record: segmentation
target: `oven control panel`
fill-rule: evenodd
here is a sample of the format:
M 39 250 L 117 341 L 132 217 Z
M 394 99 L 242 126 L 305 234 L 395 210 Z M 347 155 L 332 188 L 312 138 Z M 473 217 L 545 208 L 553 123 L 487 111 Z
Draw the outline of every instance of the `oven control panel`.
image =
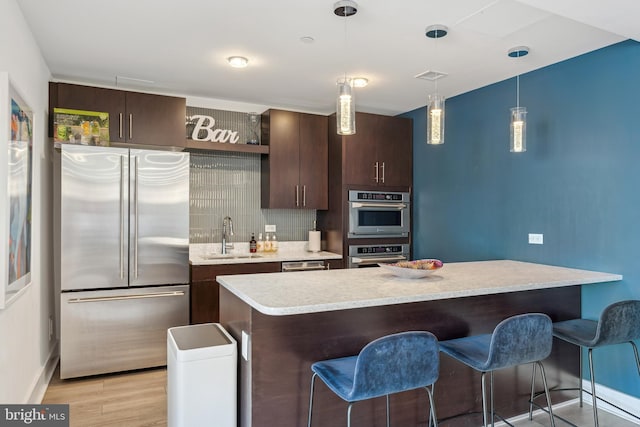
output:
M 349 256 L 376 255 L 403 254 L 409 254 L 409 244 L 386 244 L 384 245 L 353 245 L 349 246 Z
M 389 202 L 409 202 L 409 192 L 384 192 L 370 191 L 368 192 L 364 191 L 350 190 L 349 193 L 349 201 L 366 201 Z

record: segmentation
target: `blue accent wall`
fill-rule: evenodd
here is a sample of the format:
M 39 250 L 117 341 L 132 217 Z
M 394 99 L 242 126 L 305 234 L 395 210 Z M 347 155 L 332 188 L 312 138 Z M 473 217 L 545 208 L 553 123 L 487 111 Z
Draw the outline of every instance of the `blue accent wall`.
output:
M 527 152 L 509 153 L 509 110 L 516 103 L 516 82 L 514 78 L 448 99 L 446 105 L 445 145 L 426 146 L 425 108 L 403 114 L 414 119 L 414 229 L 413 246 L 415 258 L 437 257 L 446 262 L 493 259 L 511 259 L 623 274 L 624 281 L 584 286 L 582 292 L 583 317 L 597 319 L 603 307 L 615 301 L 640 297 L 640 43 L 627 41 L 525 74 L 520 77 L 520 105 L 527 108 Z M 631 396 L 640 397 L 640 380 L 630 345 L 623 345 L 594 350 L 597 382 Z M 528 233 L 544 233 L 544 245 L 528 245 Z

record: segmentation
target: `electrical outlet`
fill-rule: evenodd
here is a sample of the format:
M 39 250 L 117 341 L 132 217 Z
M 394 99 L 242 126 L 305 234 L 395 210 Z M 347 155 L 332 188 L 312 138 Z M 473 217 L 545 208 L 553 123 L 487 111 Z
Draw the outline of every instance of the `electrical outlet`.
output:
M 276 232 L 276 225 L 265 225 L 265 232 Z
M 537 244 L 542 245 L 543 243 L 543 234 L 537 234 L 529 233 L 528 236 L 528 243 L 531 244 Z

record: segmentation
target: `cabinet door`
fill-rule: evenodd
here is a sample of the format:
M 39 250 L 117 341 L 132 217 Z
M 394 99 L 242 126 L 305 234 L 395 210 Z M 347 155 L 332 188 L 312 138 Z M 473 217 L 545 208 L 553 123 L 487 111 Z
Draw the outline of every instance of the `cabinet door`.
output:
M 410 119 L 393 117 L 384 117 L 380 122 L 377 151 L 380 170 L 380 177 L 378 185 L 385 186 L 410 187 L 412 184 L 412 122 Z
M 262 190 L 262 208 L 268 208 L 292 209 L 298 208 L 302 201 L 302 196 L 299 184 L 299 164 L 300 148 L 299 141 L 300 113 L 280 110 L 270 110 L 268 115 L 263 116 L 268 120 L 264 141 L 269 145 L 269 154 L 263 163 Z
M 228 275 L 279 272 L 282 265 L 278 262 L 264 263 L 227 264 L 196 266 L 191 266 L 190 309 L 190 324 L 205 323 L 215 323 L 219 322 L 219 285 L 216 280 L 217 275 Z
M 109 139 L 113 142 L 125 142 L 124 126 L 125 98 L 125 92 L 117 90 L 61 83 L 57 83 L 57 101 L 54 107 L 92 111 L 106 112 L 109 113 Z M 184 126 L 184 116 L 183 118 L 183 128 Z M 52 110 L 49 114 L 53 114 Z
M 370 114 L 361 113 L 357 113 L 356 118 L 356 135 L 344 136 L 342 141 L 344 154 L 343 159 L 343 170 L 344 184 L 351 185 L 377 185 L 376 177 L 380 178 L 380 163 L 376 172 L 377 150 L 377 146 L 379 143 L 379 116 Z M 335 128 L 330 130 L 335 133 Z
M 301 188 L 300 208 L 324 210 L 328 209 L 328 118 L 324 116 L 305 114 L 300 114 L 299 163 L 299 184 Z
M 186 138 L 185 118 L 186 114 L 186 100 L 181 98 L 132 92 L 126 92 L 126 104 L 125 127 L 124 132 L 128 143 L 149 145 L 184 146 Z

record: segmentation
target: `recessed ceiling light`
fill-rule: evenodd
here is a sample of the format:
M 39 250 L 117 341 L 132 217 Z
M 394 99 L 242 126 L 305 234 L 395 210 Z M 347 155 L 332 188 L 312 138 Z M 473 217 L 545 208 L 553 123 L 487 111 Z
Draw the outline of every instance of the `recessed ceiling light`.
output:
M 355 77 L 352 79 L 352 83 L 354 87 L 359 88 L 366 87 L 368 84 L 368 79 L 364 77 Z
M 247 66 L 248 64 L 248 60 L 246 57 L 238 56 L 232 56 L 227 58 L 228 63 L 233 67 L 236 68 L 243 68 Z
M 300 41 L 306 44 L 310 44 L 314 42 L 315 41 L 313 37 L 309 36 L 304 36 L 300 38 Z

